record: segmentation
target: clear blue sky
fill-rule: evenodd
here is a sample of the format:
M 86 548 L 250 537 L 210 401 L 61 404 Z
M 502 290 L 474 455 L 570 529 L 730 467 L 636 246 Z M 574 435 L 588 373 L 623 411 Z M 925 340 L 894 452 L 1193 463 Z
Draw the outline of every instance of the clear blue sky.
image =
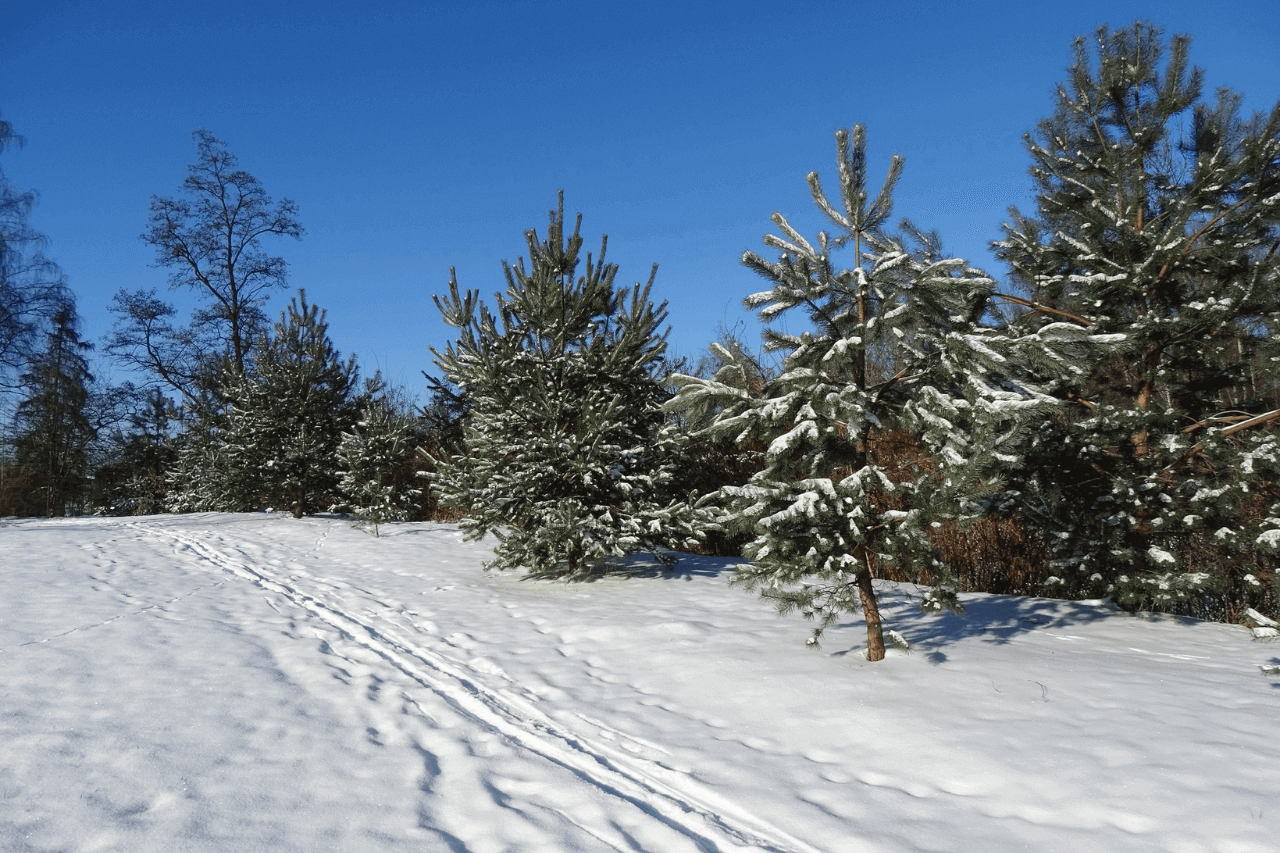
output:
M 10 181 L 41 196 L 31 223 L 51 240 L 46 251 L 69 274 L 90 339 L 99 340 L 111 324 L 105 308 L 118 289 L 166 288 L 167 274 L 140 240 L 151 195 L 175 195 L 195 152 L 192 130 L 208 127 L 273 196 L 296 200 L 307 235 L 267 246 L 289 260 L 290 282 L 327 310 L 338 348 L 414 391 L 422 391 L 421 369 L 433 370 L 428 349 L 450 338 L 431 301 L 456 265 L 461 284 L 489 295 L 503 286 L 499 262 L 524 253 L 523 230 L 543 228 L 559 187 L 571 212 L 581 210 L 590 247 L 606 231 L 622 282 L 641 280 L 659 263 L 655 295 L 670 302 L 673 350 L 693 357 L 726 325 L 742 320 L 741 299 L 762 284 L 737 263 L 743 249 L 757 249 L 777 209 L 811 235 L 819 228 L 803 177 L 814 168 L 832 183 L 835 129 L 864 122 L 878 174 L 896 151 L 907 159 L 894 213 L 941 232 L 948 251 L 1002 276 L 988 250 L 1010 205 L 1030 206 L 1022 135 L 1049 112 L 1075 36 L 1142 18 L 1193 37 L 1192 62 L 1206 69 L 1209 90 L 1228 85 L 1244 93 L 1248 110 L 1269 109 L 1280 97 L 1280 4 L 1269 2 L 794 2 L 363 2 L 79 2 L 0 0 L 0 112 L 28 141 L 0 162 Z M 286 291 L 267 308 L 272 316 L 288 302 Z

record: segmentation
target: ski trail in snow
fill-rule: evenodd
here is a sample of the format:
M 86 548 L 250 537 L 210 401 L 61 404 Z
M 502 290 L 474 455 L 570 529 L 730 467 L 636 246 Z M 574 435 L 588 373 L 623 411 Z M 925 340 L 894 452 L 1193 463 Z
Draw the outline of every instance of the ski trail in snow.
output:
M 484 672 L 440 652 L 425 649 L 387 623 L 375 625 L 376 611 L 366 611 L 366 617 L 345 607 L 337 588 L 329 587 L 339 601 L 330 603 L 296 585 L 297 577 L 286 579 L 271 575 L 268 568 L 227 553 L 195 535 L 136 524 L 132 526 L 143 535 L 171 540 L 198 559 L 283 597 L 381 659 L 414 682 L 438 696 L 459 715 L 513 745 L 567 771 L 602 792 L 627 803 L 709 853 L 725 850 L 750 850 L 772 853 L 820 853 L 817 848 L 762 820 L 679 770 L 573 730 L 545 713 L 533 703 L 540 700 L 531 692 L 519 696 L 504 672 Z M 595 719 L 576 714 L 588 726 L 623 744 L 630 743 L 651 754 L 667 752 L 656 744 L 632 737 Z M 558 811 L 562 818 L 604 843 L 592 828 Z M 507 680 L 508 687 L 494 687 L 479 676 L 488 675 Z

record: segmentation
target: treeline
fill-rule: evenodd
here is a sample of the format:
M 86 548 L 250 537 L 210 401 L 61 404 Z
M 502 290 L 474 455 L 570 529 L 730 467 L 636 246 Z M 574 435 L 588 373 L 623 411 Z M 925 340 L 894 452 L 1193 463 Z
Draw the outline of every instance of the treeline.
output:
M 458 336 L 436 355 L 429 405 L 423 411 L 336 352 L 321 312 L 300 293 L 273 325 L 262 310 L 268 295 L 284 286 L 285 262 L 263 251 L 262 237 L 302 235 L 293 203 L 272 201 L 217 140 L 203 131 L 181 199 L 154 198 L 146 237 L 175 286 L 201 294 L 204 303 L 185 326 L 154 292 L 118 293 L 106 353 L 151 380 L 149 387 L 95 388 L 69 295 L 45 262 L 20 264 L 24 199 L 5 187 L 5 297 L 22 292 L 34 309 L 5 315 L 4 369 L 22 380 L 0 486 L 0 514 L 280 509 L 348 511 L 369 522 L 449 516 L 471 535 L 498 534 L 494 566 L 576 578 L 627 552 L 688 550 L 745 556 L 734 580 L 816 620 L 813 639 L 850 610 L 866 613 L 871 658 L 884 656 L 873 578 L 924 583 L 926 608 L 954 608 L 961 589 L 1115 600 L 1121 606 L 1240 621 L 1251 609 L 1276 615 L 1280 545 L 1280 349 L 1280 109 L 1244 117 L 1238 95 L 1224 88 L 1207 100 L 1201 70 L 1189 66 L 1189 41 L 1142 23 L 1081 40 L 1050 115 L 1027 136 L 1036 209 L 1013 210 L 994 251 L 1009 271 L 1005 283 L 945 253 L 939 236 L 893 215 L 893 192 L 904 162 L 892 157 L 884 181 L 874 181 L 863 128 L 838 132 L 835 180 L 809 173 L 809 188 L 830 229 L 808 238 L 775 212 L 766 255 L 748 251 L 741 261 L 765 282 L 745 303 L 767 323 L 762 348 L 726 335 L 696 365 L 668 359 L 664 307 L 652 304 L 649 284 L 620 288 L 604 242 L 584 258 L 581 219 L 566 221 L 562 197 L 543 234 L 526 232 L 526 256 L 503 266 L 508 286 L 491 305 L 453 280 L 436 304 Z
M 0 515 L 60 516 L 90 513 L 119 515 L 211 510 L 238 511 L 278 507 L 300 515 L 319 511 L 348 510 L 373 526 L 385 520 L 431 518 L 436 507 L 417 474 L 425 465 L 417 451 L 457 443 L 458 415 L 441 402 L 419 412 L 405 392 L 389 388 L 377 375 L 362 380 L 354 357 L 342 358 L 329 336 L 325 315 L 301 290 L 273 324 L 264 309 L 270 295 L 286 287 L 286 263 L 264 250 L 265 238 L 302 236 L 295 205 L 287 199 L 275 203 L 219 140 L 206 131 L 196 132 L 197 156 L 177 198 L 153 197 L 143 239 L 155 249 L 157 265 L 170 270 L 170 287 L 194 293 L 200 305 L 183 324 L 176 309 L 151 290 L 117 293 L 110 308 L 116 320 L 102 347 L 107 356 L 141 380 L 111 387 L 95 380 L 88 358 L 93 345 L 82 340 L 75 301 L 60 270 L 37 252 L 41 239 L 25 225 L 33 198 L 0 179 L 3 238 L 0 321 L 7 426 L 0 464 Z M 0 141 L 20 141 L 6 122 Z

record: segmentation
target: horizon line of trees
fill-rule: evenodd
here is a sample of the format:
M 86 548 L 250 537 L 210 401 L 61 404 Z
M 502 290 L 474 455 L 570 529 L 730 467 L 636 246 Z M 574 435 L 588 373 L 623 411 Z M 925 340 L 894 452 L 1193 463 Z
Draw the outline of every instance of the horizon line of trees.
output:
M 153 197 L 144 235 L 174 288 L 192 291 L 200 303 L 185 325 L 154 289 L 117 293 L 105 353 L 148 381 L 104 389 L 92 377 L 71 291 L 26 224 L 32 200 L 0 178 L 0 379 L 8 426 L 0 470 L 0 516 L 229 510 L 349 511 L 370 528 L 399 519 L 456 518 L 469 536 L 498 535 L 493 567 L 580 578 L 628 552 L 691 550 L 747 557 L 733 581 L 815 621 L 811 644 L 848 612 L 865 614 L 871 660 L 899 637 L 880 620 L 873 579 L 923 583 L 926 609 L 957 609 L 959 590 L 1113 599 L 1121 606 L 1240 621 L 1252 610 L 1278 615 L 1280 531 L 1280 108 L 1246 117 L 1230 89 L 1205 97 L 1202 71 L 1189 65 L 1189 40 L 1142 22 L 1079 39 L 1052 111 L 1026 138 L 1036 209 L 1011 211 L 995 253 L 1008 269 L 1008 287 L 944 251 L 939 235 L 893 216 L 893 194 L 904 164 L 896 154 L 877 188 L 862 126 L 836 132 L 836 183 L 808 174 L 812 198 L 830 229 L 806 238 L 775 212 L 766 255 L 747 251 L 740 260 L 766 283 L 744 301 L 767 324 L 761 350 L 725 331 L 696 365 L 666 354 L 666 304 L 653 305 L 649 283 L 620 289 L 605 249 L 583 255 L 580 214 L 570 228 L 562 194 L 543 234 L 525 232 L 526 255 L 503 265 L 507 286 L 491 306 L 454 279 L 435 303 L 458 337 L 438 352 L 425 409 L 340 354 L 329 337 L 324 313 L 300 292 L 272 324 L 264 306 L 287 282 L 287 264 L 263 245 L 270 238 L 303 236 L 294 202 L 272 200 L 220 141 L 202 129 L 180 197 Z M 0 120 L 0 148 L 21 140 Z

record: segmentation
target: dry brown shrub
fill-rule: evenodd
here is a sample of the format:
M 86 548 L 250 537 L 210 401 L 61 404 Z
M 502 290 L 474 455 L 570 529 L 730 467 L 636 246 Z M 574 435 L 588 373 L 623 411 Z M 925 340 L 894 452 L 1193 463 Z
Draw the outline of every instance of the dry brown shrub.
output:
M 1043 583 L 1049 575 L 1047 564 L 1048 554 L 1043 542 L 1029 532 L 1017 519 L 982 518 L 964 528 L 949 520 L 930 537 L 938 551 L 940 559 L 950 567 L 958 588 L 962 591 L 1025 595 L 1044 593 Z
M 31 490 L 31 486 L 28 476 L 15 466 L 5 462 L 0 462 L 0 516 L 13 516 L 25 514 L 27 498 Z
M 1041 593 L 1043 581 L 1048 577 L 1047 554 L 1044 544 L 1017 520 L 983 518 L 964 526 L 948 520 L 930 535 L 940 560 L 949 566 L 959 590 L 1010 594 Z M 919 442 L 905 429 L 874 431 L 868 438 L 868 457 L 882 468 L 893 482 L 903 482 L 915 479 L 920 472 L 936 471 L 934 460 L 920 447 Z M 877 577 L 901 582 L 930 583 L 936 579 L 925 575 L 910 577 L 895 566 L 881 563 L 875 567 Z M 880 495 L 875 499 L 887 509 L 904 509 L 903 500 L 895 496 Z
M 38 484 L 29 473 L 10 463 L 0 462 L 0 516 L 40 516 L 46 514 L 46 508 L 43 501 L 39 499 Z

